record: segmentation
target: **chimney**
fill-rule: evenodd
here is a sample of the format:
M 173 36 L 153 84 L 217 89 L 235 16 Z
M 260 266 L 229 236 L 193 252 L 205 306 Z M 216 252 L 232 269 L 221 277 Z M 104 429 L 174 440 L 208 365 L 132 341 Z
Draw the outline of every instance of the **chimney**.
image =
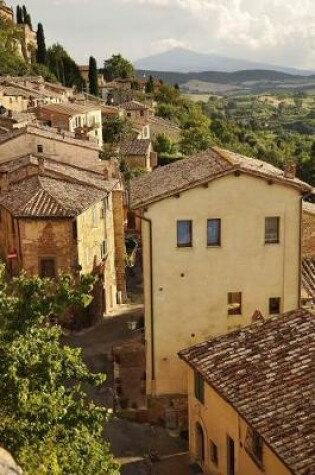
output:
M 264 320 L 264 318 L 261 312 L 259 311 L 261 310 L 255 310 L 255 311 L 252 316 L 252 323 L 259 322 L 259 321 L 263 322 Z
M 44 174 L 45 172 L 45 158 L 43 157 L 38 157 L 38 170 L 40 175 Z
M 9 179 L 8 172 L 6 172 L 1 176 L 0 185 L 0 191 L 1 193 L 6 192 L 9 190 Z
M 284 176 L 285 178 L 294 179 L 296 176 L 296 167 L 297 169 L 296 161 L 295 161 L 291 159 L 287 159 L 284 164 Z

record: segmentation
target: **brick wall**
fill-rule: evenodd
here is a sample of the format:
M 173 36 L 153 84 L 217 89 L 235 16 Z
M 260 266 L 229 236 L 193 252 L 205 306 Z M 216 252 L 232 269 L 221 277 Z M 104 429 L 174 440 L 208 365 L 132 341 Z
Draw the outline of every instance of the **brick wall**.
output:
M 303 257 L 311 257 L 315 258 L 315 214 L 304 212 L 303 215 L 303 232 L 302 249 L 302 253 Z

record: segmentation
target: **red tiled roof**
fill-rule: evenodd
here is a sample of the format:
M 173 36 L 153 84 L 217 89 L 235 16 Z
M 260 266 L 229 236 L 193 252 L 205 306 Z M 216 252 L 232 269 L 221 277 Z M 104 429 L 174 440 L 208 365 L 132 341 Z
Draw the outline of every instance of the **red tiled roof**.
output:
M 147 155 L 150 145 L 151 142 L 150 139 L 135 139 L 133 140 L 126 140 L 121 144 L 120 148 L 120 152 L 124 155 L 140 156 Z
M 11 185 L 11 189 L 0 196 L 0 204 L 10 212 L 14 217 L 35 218 L 56 218 L 75 217 L 106 196 L 106 191 L 89 186 L 75 183 L 60 179 L 37 176 L 33 176 Z
M 305 310 L 296 310 L 286 314 L 255 323 L 247 327 L 194 346 L 180 352 L 179 356 L 202 375 L 205 381 L 239 413 L 255 431 L 256 430 L 269 446 L 295 475 L 315 474 L 314 434 L 315 352 L 315 317 Z
M 121 105 L 122 108 L 126 110 L 144 110 L 148 108 L 144 105 L 144 104 L 137 101 L 130 101 Z
M 133 209 L 139 208 L 208 182 L 227 174 L 238 171 L 295 187 L 303 191 L 311 191 L 312 187 L 296 178 L 286 178 L 283 171 L 263 161 L 253 158 L 247 157 L 225 150 L 216 147 L 211 148 L 192 157 L 183 159 L 169 165 L 157 168 L 151 173 L 131 180 L 131 205 Z

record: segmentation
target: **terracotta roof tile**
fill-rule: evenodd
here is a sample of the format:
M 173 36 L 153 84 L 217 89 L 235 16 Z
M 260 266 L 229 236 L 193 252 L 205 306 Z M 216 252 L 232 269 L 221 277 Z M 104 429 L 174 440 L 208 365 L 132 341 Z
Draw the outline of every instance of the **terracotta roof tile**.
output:
M 147 154 L 151 143 L 150 139 L 136 139 L 132 140 L 126 140 L 121 144 L 120 148 L 120 152 L 124 155 L 142 156 Z
M 147 105 L 146 107 L 145 104 L 142 103 L 137 101 L 129 101 L 121 105 L 122 108 L 126 110 L 143 110 L 147 109 Z
M 205 381 L 210 385 L 262 436 L 265 441 L 284 463 L 297 475 L 314 474 L 315 464 L 314 437 L 314 410 L 315 376 L 314 372 L 315 350 L 315 317 L 305 310 L 296 310 L 286 314 L 255 323 L 247 327 L 202 343 L 180 352 L 179 356 L 202 375 Z
M 315 307 L 315 259 L 305 258 L 302 261 L 302 297 L 310 301 Z
M 305 191 L 310 191 L 312 187 L 296 178 L 291 179 L 285 177 L 283 171 L 267 163 L 260 160 L 239 155 L 229 151 L 217 148 L 212 148 L 200 153 L 193 157 L 183 159 L 169 165 L 155 169 L 152 173 L 136 178 L 131 181 L 131 206 L 135 209 L 160 200 L 186 190 L 215 179 L 220 176 L 237 171 L 270 179 L 276 182 L 284 183 L 295 187 Z
M 79 184 L 60 179 L 37 176 L 32 176 L 12 185 L 11 189 L 0 196 L 0 205 L 8 209 L 13 216 L 28 218 L 49 218 L 56 217 L 60 218 L 71 217 L 75 217 L 106 196 L 106 192 L 87 185 Z

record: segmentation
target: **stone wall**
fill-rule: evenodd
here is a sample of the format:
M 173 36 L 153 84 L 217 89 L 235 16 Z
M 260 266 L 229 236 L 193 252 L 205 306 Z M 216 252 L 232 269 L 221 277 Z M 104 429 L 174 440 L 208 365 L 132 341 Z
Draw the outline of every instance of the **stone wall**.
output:
M 125 251 L 124 230 L 124 226 L 125 216 L 123 204 L 123 193 L 120 189 L 112 192 L 113 200 L 113 215 L 114 223 L 115 245 L 115 261 L 117 281 L 117 291 L 121 293 L 122 301 L 121 303 L 125 302 L 126 298 L 126 286 L 125 263 Z
M 303 232 L 302 249 L 302 253 L 303 257 L 308 258 L 315 258 L 315 213 L 307 212 L 303 211 Z

